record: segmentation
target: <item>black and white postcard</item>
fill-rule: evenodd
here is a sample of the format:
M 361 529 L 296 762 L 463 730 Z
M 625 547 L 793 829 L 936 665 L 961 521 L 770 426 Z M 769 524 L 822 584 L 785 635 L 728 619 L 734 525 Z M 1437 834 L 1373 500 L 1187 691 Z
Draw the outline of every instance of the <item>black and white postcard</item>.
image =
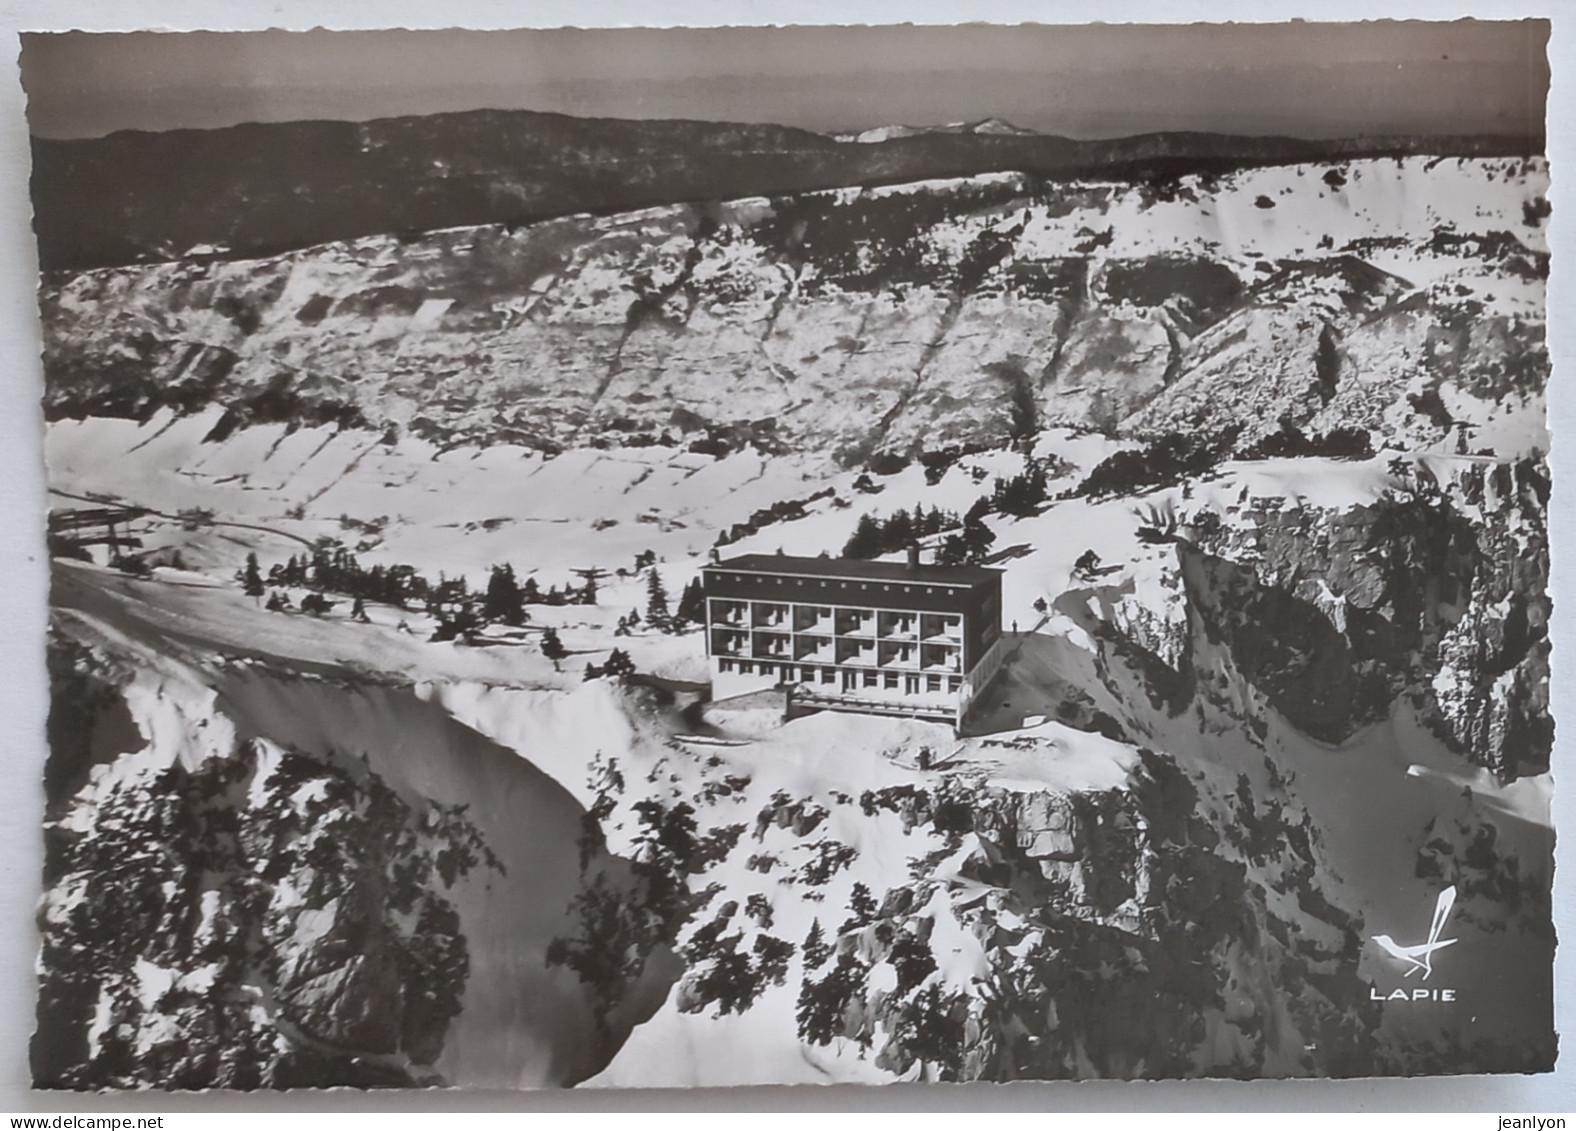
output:
M 33 1082 L 54 1089 L 579 1088 L 1088 1079 L 1347 1077 L 1549 1072 L 1554 1063 L 1549 568 L 1547 21 L 1400 23 L 59 34 L 24 35 L 42 335 L 51 571 L 48 734 Z

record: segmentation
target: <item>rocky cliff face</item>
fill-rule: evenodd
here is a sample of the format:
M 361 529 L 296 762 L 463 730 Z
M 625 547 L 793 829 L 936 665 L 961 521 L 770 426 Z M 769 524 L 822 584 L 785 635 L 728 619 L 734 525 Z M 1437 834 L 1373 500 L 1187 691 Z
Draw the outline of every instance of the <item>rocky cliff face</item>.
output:
M 951 881 L 923 880 L 887 891 L 874 914 L 854 914 L 837 936 L 820 979 L 807 972 L 800 1015 L 862 1045 L 889 1071 L 941 1080 L 1353 1074 L 1374 1064 L 1376 1016 L 1356 975 L 1360 922 L 1318 897 L 1313 879 L 1321 868 L 1310 823 L 1278 787 L 1261 808 L 1245 784 L 1222 804 L 1166 757 L 1142 750 L 1132 776 L 1122 789 L 1068 794 L 968 788 L 953 780 L 918 798 L 876 794 L 867 805 L 901 804 L 909 821 L 941 834 L 957 868 Z M 983 962 L 973 985 L 950 987 L 927 978 L 937 907 L 946 907 L 979 946 Z M 874 972 L 892 966 L 892 979 Z
M 1439 438 L 1459 423 L 1489 441 L 1532 415 L 1548 367 L 1542 334 L 1543 161 L 1411 158 L 1254 169 L 1160 183 L 1050 182 L 1019 173 L 708 204 L 336 243 L 258 260 L 177 262 L 85 272 L 50 283 L 42 294 L 50 415 L 149 415 L 165 404 L 183 412 L 218 403 L 231 410 L 215 436 L 254 421 L 407 428 L 445 443 L 511 441 L 537 446 L 648 444 L 661 437 L 713 447 L 822 450 L 848 463 L 903 459 L 949 446 L 998 445 L 1060 420 L 1137 433 L 1248 424 L 1244 443 L 1286 418 L 1313 431 L 1356 426 L 1409 442 Z
M 618 766 L 619 785 L 605 794 L 608 829 L 647 861 L 674 860 L 654 844 L 711 846 L 684 856 L 685 913 L 669 923 L 686 969 L 665 1008 L 640 1028 L 596 1083 L 919 1079 L 940 1081 L 1394 1074 L 1452 1066 L 1486 1071 L 1545 1064 L 1553 1046 L 1541 1031 L 1509 1035 L 1484 1010 L 1485 1031 L 1449 1051 L 1411 1031 L 1391 1032 L 1373 995 L 1363 898 L 1336 874 L 1320 825 L 1304 805 L 1292 774 L 1261 753 L 1236 776 L 1223 768 L 1183 769 L 1183 759 L 1050 724 L 1016 735 L 963 742 L 935 774 L 913 772 L 919 746 L 941 740 L 940 729 L 820 718 L 802 720 L 742 748 L 700 746 Z M 1457 882 L 1483 938 L 1505 932 L 1507 902 L 1534 921 L 1548 910 L 1537 879 L 1516 876 L 1511 848 L 1464 810 L 1465 842 L 1452 823 L 1407 831 L 1426 837 L 1417 874 Z M 616 931 L 607 917 L 586 920 L 572 939 L 580 954 L 619 954 L 628 940 L 628 909 Z M 787 786 L 811 763 L 824 767 L 816 784 L 797 791 Z M 855 741 L 881 730 L 883 767 Z M 653 804 L 639 778 L 674 784 Z M 815 753 L 830 740 L 836 768 Z M 1475 838 L 1472 866 L 1457 856 Z M 1371 817 L 1365 800 L 1346 801 Z
M 1373 503 L 1348 507 L 1290 506 L 1284 498 L 1242 497 L 1225 505 L 1180 503 L 1159 535 L 1174 540 L 1174 595 L 1161 607 L 1119 592 L 1098 600 L 1101 618 L 1088 622 L 1113 655 L 1140 665 L 1152 694 L 1178 712 L 1204 704 L 1264 732 L 1266 711 L 1273 711 L 1302 733 L 1336 747 L 1391 714 L 1398 700 L 1409 704 L 1450 747 L 1505 781 L 1548 770 L 1553 730 L 1548 710 L 1547 479 L 1542 462 L 1453 461 L 1438 470 L 1427 461 L 1396 460 L 1394 487 Z M 1089 608 L 1072 594 L 1062 604 L 1080 616 Z

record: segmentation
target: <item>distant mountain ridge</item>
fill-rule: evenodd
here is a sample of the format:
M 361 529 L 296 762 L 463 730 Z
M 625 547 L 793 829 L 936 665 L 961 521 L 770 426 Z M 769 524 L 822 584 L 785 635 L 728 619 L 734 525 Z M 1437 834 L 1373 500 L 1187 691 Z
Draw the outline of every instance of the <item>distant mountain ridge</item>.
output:
M 957 122 L 934 126 L 886 125 L 861 131 L 833 134 L 834 139 L 842 142 L 877 143 L 902 137 L 909 137 L 935 133 L 970 134 L 1005 136 L 1042 136 L 1039 131 L 1019 127 L 999 117 L 992 117 L 972 122 Z
M 33 196 L 41 265 L 49 273 L 188 257 L 252 258 L 364 235 L 425 232 L 468 225 L 529 223 L 574 213 L 604 214 L 653 206 L 1015 171 L 1052 181 L 1094 177 L 1163 182 L 1184 175 L 1269 165 L 1380 156 L 1531 156 L 1543 153 L 1542 137 L 1364 138 L 1336 141 L 1168 132 L 1094 141 L 983 129 L 929 131 L 860 144 L 783 126 L 670 120 L 591 119 L 528 111 L 484 110 L 360 122 L 304 121 L 154 133 L 125 131 L 94 139 L 33 139 Z

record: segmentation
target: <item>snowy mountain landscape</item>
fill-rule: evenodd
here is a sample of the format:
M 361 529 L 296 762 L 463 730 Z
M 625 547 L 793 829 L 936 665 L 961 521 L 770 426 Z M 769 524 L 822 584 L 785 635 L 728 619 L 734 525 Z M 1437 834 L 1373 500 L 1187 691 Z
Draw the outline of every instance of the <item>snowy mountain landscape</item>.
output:
M 1395 139 L 1357 154 L 1348 143 L 1249 143 L 1187 134 L 1083 148 L 1074 168 L 1004 163 L 1052 141 L 997 119 L 786 140 L 750 193 L 643 169 L 640 202 L 356 231 L 360 218 L 262 249 L 218 230 L 62 252 L 40 287 L 54 585 L 37 1083 L 56 1087 L 587 1086 L 1546 1072 L 1553 1061 L 1548 557 L 1547 163 L 1534 146 Z M 941 722 L 825 710 L 788 720 L 784 690 L 713 696 L 699 571 L 740 554 L 933 559 L 1002 570 L 1003 667 L 958 729 Z M 1373 940 L 1435 941 L 1436 896 L 1455 893 L 1426 981 Z

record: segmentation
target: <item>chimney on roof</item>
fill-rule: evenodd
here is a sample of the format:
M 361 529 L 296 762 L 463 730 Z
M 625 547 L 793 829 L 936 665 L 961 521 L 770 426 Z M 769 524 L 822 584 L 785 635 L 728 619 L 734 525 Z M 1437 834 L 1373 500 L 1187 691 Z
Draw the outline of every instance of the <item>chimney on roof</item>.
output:
M 908 548 L 907 565 L 909 569 L 916 569 L 920 564 L 920 548 L 917 543 L 913 543 Z

